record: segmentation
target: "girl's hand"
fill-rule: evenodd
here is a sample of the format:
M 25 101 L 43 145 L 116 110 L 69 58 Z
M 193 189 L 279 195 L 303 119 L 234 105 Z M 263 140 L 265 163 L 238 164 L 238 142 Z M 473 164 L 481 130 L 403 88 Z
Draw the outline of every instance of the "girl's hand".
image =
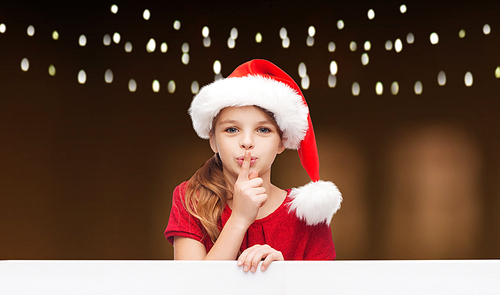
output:
M 266 202 L 267 198 L 266 190 L 263 186 L 263 179 L 258 177 L 258 173 L 255 171 L 249 173 L 251 158 L 251 153 L 247 150 L 245 154 L 241 169 L 237 179 L 234 185 L 233 206 L 232 210 L 234 217 L 245 226 L 248 227 L 253 223 L 257 216 L 260 207 Z
M 249 269 L 252 272 L 256 272 L 259 263 L 263 258 L 264 260 L 261 266 L 261 270 L 264 271 L 267 269 L 272 261 L 282 261 L 284 260 L 283 256 L 281 252 L 274 249 L 267 244 L 265 245 L 255 245 L 251 247 L 246 249 L 240 256 L 237 261 L 238 266 L 243 266 L 243 270 L 248 273 Z

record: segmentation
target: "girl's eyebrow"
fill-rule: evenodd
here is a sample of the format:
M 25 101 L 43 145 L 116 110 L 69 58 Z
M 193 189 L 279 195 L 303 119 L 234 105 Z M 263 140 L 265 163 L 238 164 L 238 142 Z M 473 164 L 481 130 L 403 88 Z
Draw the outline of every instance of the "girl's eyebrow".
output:
M 273 124 L 271 120 L 265 120 L 257 122 L 259 125 L 268 124 Z
M 218 124 L 235 124 L 240 123 L 239 121 L 231 119 L 228 119 L 218 122 Z M 271 120 L 265 120 L 257 122 L 258 125 L 265 124 L 272 124 Z
M 227 119 L 222 121 L 221 121 L 217 124 L 235 124 L 239 122 L 237 120 Z

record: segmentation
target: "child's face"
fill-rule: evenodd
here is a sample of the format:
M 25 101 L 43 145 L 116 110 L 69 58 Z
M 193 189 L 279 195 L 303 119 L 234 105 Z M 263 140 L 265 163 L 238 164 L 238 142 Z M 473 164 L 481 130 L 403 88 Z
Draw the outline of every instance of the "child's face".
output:
M 219 154 L 222 161 L 224 173 L 233 184 L 235 182 L 241 169 L 245 150 L 250 150 L 252 158 L 250 168 L 250 172 L 254 171 L 258 172 L 259 177 L 269 176 L 271 166 L 277 154 L 281 153 L 285 149 L 280 138 L 279 131 L 271 119 L 261 110 L 253 106 L 247 106 L 243 107 L 228 107 L 221 110 L 214 124 L 214 131 L 210 138 L 210 144 L 213 151 Z

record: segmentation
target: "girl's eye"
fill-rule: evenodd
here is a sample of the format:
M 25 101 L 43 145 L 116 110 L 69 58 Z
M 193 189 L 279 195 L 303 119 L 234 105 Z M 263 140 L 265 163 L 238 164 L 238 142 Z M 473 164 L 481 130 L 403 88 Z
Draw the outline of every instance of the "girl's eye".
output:
M 233 127 L 228 127 L 230 128 L 226 128 L 225 131 L 229 133 L 236 133 L 238 131 L 237 128 Z
M 263 133 L 268 133 L 272 131 L 270 129 L 265 127 L 262 127 L 258 129 L 258 132 Z

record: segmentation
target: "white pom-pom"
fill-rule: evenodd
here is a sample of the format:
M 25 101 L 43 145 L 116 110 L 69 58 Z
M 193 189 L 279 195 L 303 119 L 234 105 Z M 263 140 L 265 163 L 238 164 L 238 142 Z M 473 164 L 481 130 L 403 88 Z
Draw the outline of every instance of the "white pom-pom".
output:
M 310 226 L 325 222 L 329 225 L 333 216 L 341 206 L 342 196 L 336 185 L 331 182 L 318 180 L 317 182 L 311 182 L 301 187 L 292 189 L 290 196 L 293 200 L 290 204 L 290 212 L 295 211 L 296 216 L 300 219 L 305 221 Z

